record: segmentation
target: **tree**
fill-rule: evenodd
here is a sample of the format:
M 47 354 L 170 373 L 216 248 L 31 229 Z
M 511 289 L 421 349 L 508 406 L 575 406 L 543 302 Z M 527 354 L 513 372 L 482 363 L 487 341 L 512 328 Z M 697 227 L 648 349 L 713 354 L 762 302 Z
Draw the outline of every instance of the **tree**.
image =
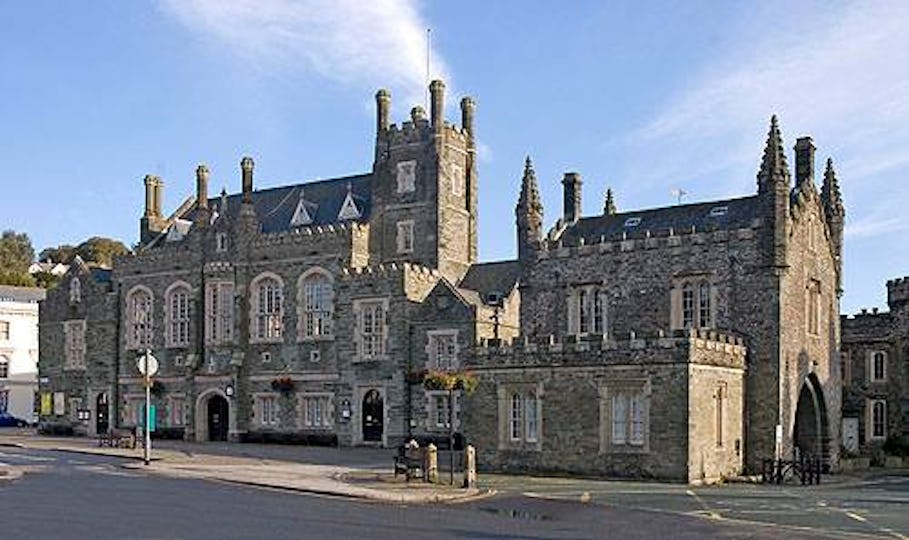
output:
M 115 257 L 129 253 L 129 249 L 120 241 L 102 237 L 92 237 L 78 245 L 75 251 L 86 263 L 94 262 L 102 266 L 111 267 Z
M 38 257 L 40 261 L 51 261 L 56 263 L 69 264 L 72 262 L 76 254 L 77 247 L 67 244 L 63 244 L 56 247 L 48 247 L 41 251 Z
M 57 286 L 61 282 L 61 277 L 46 271 L 39 271 L 32 275 L 36 286 L 49 290 Z
M 34 281 L 28 273 L 28 269 L 34 258 L 34 251 L 27 233 L 17 233 L 11 230 L 5 230 L 0 237 L 0 284 L 19 286 L 34 286 Z

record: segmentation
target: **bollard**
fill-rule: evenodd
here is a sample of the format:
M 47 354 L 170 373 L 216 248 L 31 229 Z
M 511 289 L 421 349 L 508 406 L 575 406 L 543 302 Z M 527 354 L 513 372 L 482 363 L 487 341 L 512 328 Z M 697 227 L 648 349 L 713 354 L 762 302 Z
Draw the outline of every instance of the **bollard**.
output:
M 466 445 L 464 459 L 464 479 L 463 488 L 475 488 L 477 484 L 476 461 L 476 451 L 473 445 Z
M 425 448 L 425 477 L 427 482 L 437 483 L 438 479 L 438 452 L 437 447 L 431 443 Z

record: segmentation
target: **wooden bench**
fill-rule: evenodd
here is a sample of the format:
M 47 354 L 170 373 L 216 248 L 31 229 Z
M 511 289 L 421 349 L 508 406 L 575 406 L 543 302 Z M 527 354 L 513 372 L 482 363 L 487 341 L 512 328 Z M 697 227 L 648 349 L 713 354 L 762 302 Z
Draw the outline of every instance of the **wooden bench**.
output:
M 114 428 L 105 433 L 99 434 L 98 447 L 127 448 L 136 448 L 137 439 L 134 431 L 129 429 L 120 429 Z
M 394 459 L 394 473 L 396 478 L 400 474 L 404 475 L 406 480 L 409 481 L 414 478 L 421 478 L 425 479 L 425 448 L 410 448 L 403 445 L 398 447 L 398 453 Z

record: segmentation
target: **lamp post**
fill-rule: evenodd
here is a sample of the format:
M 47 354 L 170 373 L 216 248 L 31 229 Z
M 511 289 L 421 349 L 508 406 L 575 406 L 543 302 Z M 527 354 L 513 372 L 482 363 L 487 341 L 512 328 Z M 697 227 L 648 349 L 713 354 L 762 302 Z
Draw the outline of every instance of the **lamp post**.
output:
M 145 439 L 144 450 L 144 463 L 147 467 L 150 463 L 151 451 L 151 438 L 150 434 L 151 410 L 151 395 L 152 377 L 157 373 L 159 365 L 157 360 L 151 353 L 151 349 L 146 349 L 144 353 L 137 361 L 137 367 L 144 380 L 146 400 L 145 407 L 145 412 L 144 435 Z

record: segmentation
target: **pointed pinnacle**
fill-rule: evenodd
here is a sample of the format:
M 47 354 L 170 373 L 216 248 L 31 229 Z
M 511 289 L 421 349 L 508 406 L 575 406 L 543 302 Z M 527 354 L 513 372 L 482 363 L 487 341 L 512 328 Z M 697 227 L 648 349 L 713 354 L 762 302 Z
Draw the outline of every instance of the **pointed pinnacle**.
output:
M 832 158 L 828 158 L 827 160 L 823 183 L 821 191 L 821 198 L 826 206 L 842 206 L 842 198 L 835 171 L 833 166 L 833 162 Z
M 788 167 L 782 142 L 782 138 L 780 133 L 777 116 L 774 114 L 771 118 L 770 126 L 760 168 L 758 175 L 759 182 L 763 183 L 767 180 L 771 178 L 788 181 L 789 177 Z
M 528 155 L 525 160 L 525 166 L 523 174 L 519 199 L 519 206 L 523 205 L 532 210 L 540 210 L 542 206 L 540 199 L 535 176 L 530 156 Z
M 617 211 L 616 207 L 613 193 L 611 188 L 607 188 L 605 200 L 604 205 L 604 215 L 614 215 Z

